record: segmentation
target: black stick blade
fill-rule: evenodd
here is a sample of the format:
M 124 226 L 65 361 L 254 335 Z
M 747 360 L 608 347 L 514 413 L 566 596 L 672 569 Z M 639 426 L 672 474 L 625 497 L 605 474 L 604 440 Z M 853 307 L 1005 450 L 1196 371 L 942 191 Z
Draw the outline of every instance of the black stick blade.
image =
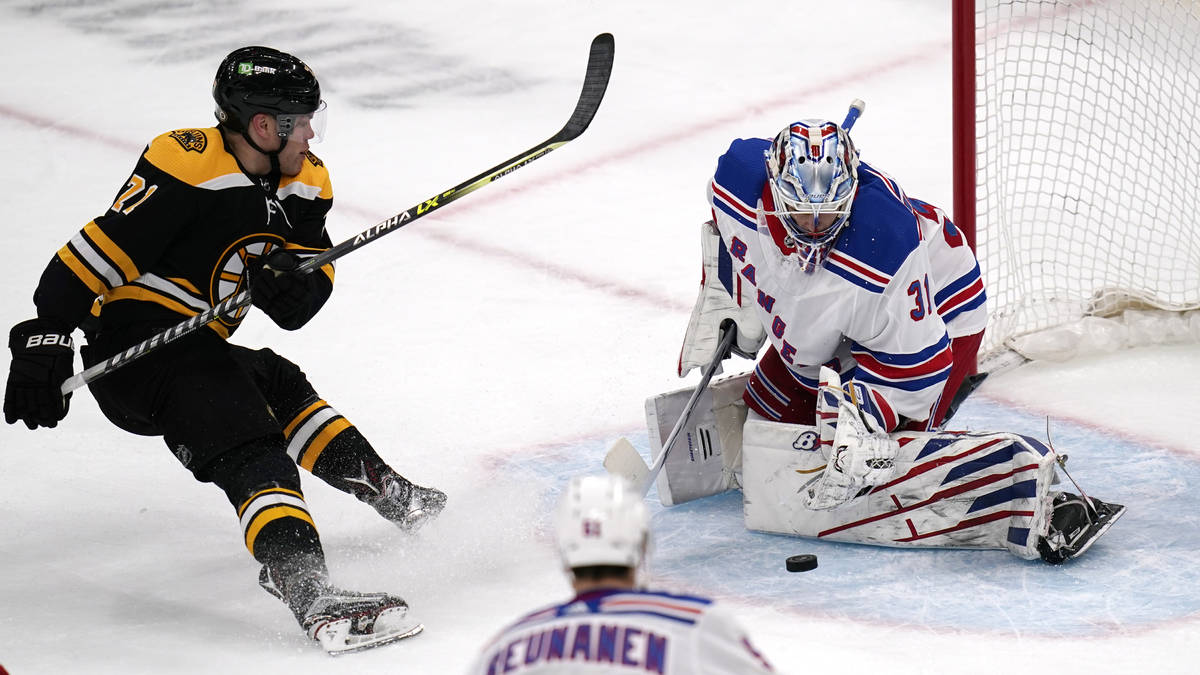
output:
M 553 141 L 566 141 L 577 137 L 585 131 L 596 114 L 606 91 L 613 65 L 615 48 L 613 35 L 609 33 L 603 33 L 596 36 L 591 43 L 589 59 L 582 91 L 574 111 L 563 129 L 554 137 Z

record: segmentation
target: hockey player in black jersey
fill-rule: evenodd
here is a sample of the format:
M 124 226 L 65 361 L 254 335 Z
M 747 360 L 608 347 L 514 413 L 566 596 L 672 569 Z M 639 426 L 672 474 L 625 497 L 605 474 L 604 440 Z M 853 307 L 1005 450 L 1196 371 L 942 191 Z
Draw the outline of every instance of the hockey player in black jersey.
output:
M 13 326 L 8 343 L 13 356 L 3 404 L 6 422 L 53 427 L 66 416 L 70 396 L 61 396 L 60 385 L 73 373 L 73 331 L 80 328 L 87 341 L 80 354 L 88 367 L 213 306 L 248 286 L 254 303 L 282 328 L 295 331 L 309 321 L 329 298 L 335 276 L 332 263 L 310 274 L 291 273 L 299 262 L 332 246 L 324 224 L 333 199 L 328 170 L 308 148 L 321 137 L 325 107 L 315 75 L 299 58 L 266 47 L 242 47 L 221 62 L 213 84 L 218 127 L 176 130 L 159 136 L 148 145 L 109 209 L 72 237 L 49 262 L 33 294 L 38 316 Z M 402 528 L 411 530 L 443 509 L 444 493 L 411 483 L 388 466 L 356 428 L 318 395 L 298 366 L 268 349 L 253 350 L 227 342 L 242 320 L 242 313 L 224 317 L 89 384 L 100 409 L 113 424 L 135 434 L 163 437 L 169 449 L 198 480 L 220 486 L 238 513 L 247 549 L 262 566 L 260 584 L 285 602 L 307 633 L 332 652 L 362 647 L 413 635 L 421 629 L 402 599 L 389 594 L 347 592 L 331 586 L 318 533 L 304 501 L 297 464 L 337 488 L 356 496 Z

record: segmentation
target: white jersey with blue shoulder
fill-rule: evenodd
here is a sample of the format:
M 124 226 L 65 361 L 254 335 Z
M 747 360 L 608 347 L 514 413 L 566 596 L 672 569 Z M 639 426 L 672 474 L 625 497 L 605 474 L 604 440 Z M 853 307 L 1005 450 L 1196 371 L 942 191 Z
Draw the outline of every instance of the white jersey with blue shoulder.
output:
M 934 300 L 948 283 L 969 288 L 971 272 L 959 272 L 954 279 L 939 279 L 929 256 L 948 248 L 931 251 L 926 239 L 929 218 L 919 217 L 898 183 L 865 163 L 860 163 L 858 190 L 848 224 L 836 240 L 823 265 L 807 273 L 800 266 L 785 229 L 776 216 L 768 216 L 771 198 L 763 156 L 771 142 L 765 139 L 737 139 L 720 159 L 709 189 L 709 200 L 728 256 L 719 262 L 719 276 L 732 296 L 736 284 L 750 284 L 756 289 L 756 310 L 774 347 L 800 385 L 816 394 L 820 366 L 829 364 L 859 391 L 859 403 L 889 430 L 900 424 L 900 418 L 927 419 L 938 401 L 953 362 L 947 325 Z M 978 315 L 964 309 L 953 318 L 978 319 Z M 979 271 L 971 255 L 970 263 L 977 280 Z M 961 304 L 973 301 L 951 293 Z M 976 299 L 982 304 L 982 281 Z
M 663 675 L 749 675 L 774 672 L 772 667 L 750 642 L 747 635 L 733 617 L 706 598 L 643 590 L 602 589 L 581 593 L 568 602 L 533 612 L 507 628 L 489 642 L 468 671 L 469 675 L 534 675 L 538 674 L 593 675 L 656 673 Z
M 986 329 L 987 319 L 986 295 L 978 262 L 965 238 L 943 210 L 919 199 L 909 197 L 908 202 L 921 225 L 924 243 L 928 248 L 932 275 L 931 279 L 934 303 L 952 339 L 977 333 Z

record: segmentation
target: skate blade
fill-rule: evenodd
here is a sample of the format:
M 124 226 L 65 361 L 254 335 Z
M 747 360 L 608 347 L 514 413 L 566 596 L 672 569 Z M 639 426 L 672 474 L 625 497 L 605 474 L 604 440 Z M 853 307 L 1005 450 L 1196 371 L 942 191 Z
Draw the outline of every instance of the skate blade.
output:
M 351 633 L 351 619 L 343 619 L 326 624 L 317 631 L 315 637 L 323 649 L 332 657 L 387 645 L 397 641 L 415 636 L 424 630 L 424 625 L 405 616 L 389 621 L 388 611 L 381 614 L 376 623 L 376 629 L 373 633 L 361 634 Z
M 442 510 L 441 508 L 435 509 L 425 509 L 421 508 L 410 512 L 403 523 L 397 521 L 395 523 L 401 531 L 410 534 L 414 534 L 423 529 L 427 524 L 436 519 Z

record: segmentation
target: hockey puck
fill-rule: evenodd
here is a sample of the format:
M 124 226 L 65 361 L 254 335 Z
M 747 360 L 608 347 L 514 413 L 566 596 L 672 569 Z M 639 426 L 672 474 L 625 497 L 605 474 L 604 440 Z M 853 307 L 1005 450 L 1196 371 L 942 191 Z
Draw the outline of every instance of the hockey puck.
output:
M 814 569 L 818 566 L 817 556 L 810 554 L 804 554 L 787 557 L 786 561 L 786 569 L 790 572 L 795 572 L 808 571 Z

